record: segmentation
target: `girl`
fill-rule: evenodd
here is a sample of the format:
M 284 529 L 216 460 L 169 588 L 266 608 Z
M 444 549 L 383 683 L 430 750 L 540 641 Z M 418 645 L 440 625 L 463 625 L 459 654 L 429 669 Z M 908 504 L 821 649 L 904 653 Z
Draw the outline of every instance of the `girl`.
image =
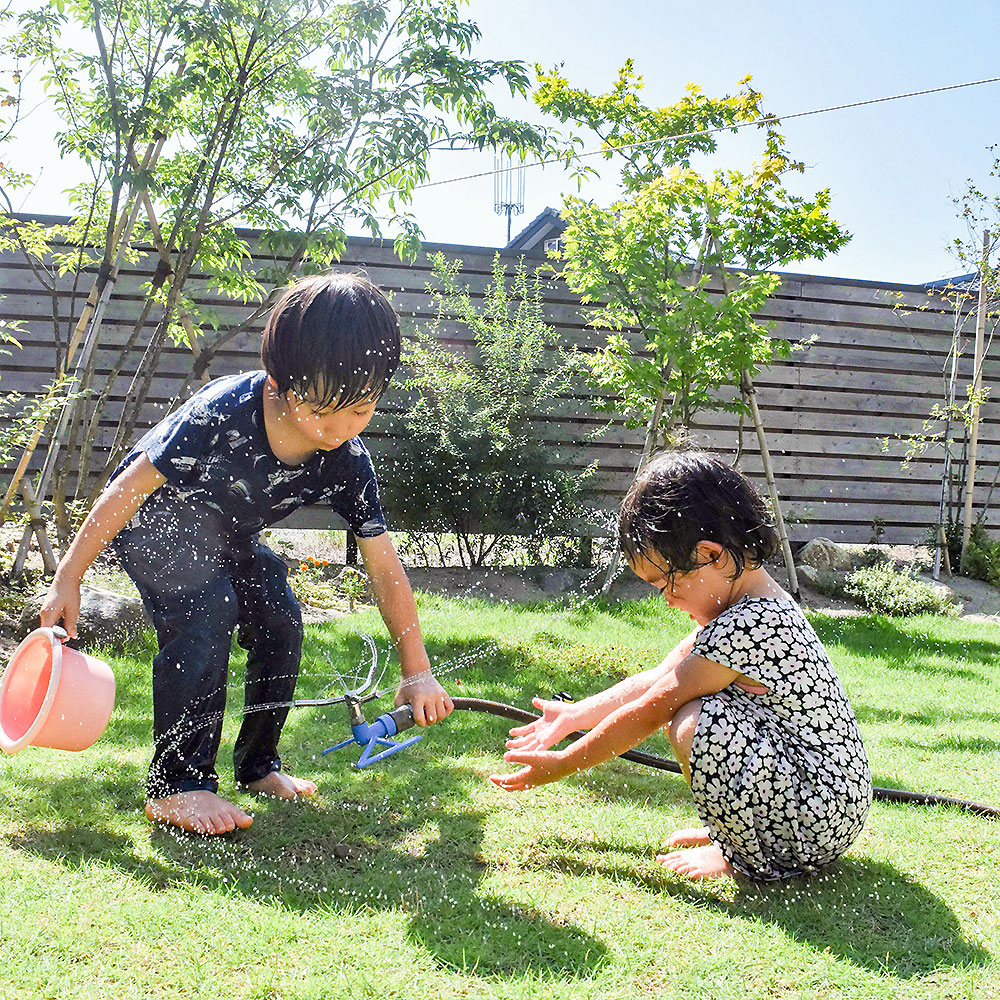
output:
M 802 875 L 839 858 L 860 833 L 871 801 L 872 787 L 868 761 L 852 709 L 824 648 L 796 603 L 762 568 L 779 546 L 765 503 L 747 480 L 716 457 L 697 452 L 666 454 L 645 467 L 629 490 L 619 515 L 618 540 L 633 572 L 659 590 L 669 605 L 685 611 L 699 626 L 659 664 L 577 704 L 534 700 L 543 717 L 526 726 L 512 729 L 504 760 L 523 767 L 513 774 L 490 776 L 499 787 L 512 791 L 544 784 L 611 759 L 665 727 L 691 791 L 702 827 L 675 831 L 667 840 L 669 851 L 656 859 L 668 869 L 694 879 L 741 873 L 764 881 Z M 591 731 L 562 751 L 549 749 L 578 728 Z

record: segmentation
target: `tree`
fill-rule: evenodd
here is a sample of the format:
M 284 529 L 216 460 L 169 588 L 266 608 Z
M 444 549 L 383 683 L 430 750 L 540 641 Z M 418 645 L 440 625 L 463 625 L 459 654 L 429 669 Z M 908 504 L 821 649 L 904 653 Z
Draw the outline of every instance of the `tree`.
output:
M 562 121 L 588 128 L 599 135 L 607 158 L 620 162 L 623 197 L 606 209 L 572 197 L 564 201 L 565 249 L 558 255 L 567 284 L 587 302 L 603 302 L 593 319 L 615 331 L 634 325 L 642 333 L 644 352 L 636 352 L 622 334 L 612 332 L 605 348 L 594 356 L 589 370 L 596 385 L 612 395 L 611 408 L 623 407 L 632 424 L 647 423 L 640 468 L 660 445 L 676 446 L 698 410 L 724 408 L 752 415 L 793 595 L 797 593 L 797 582 L 752 380 L 757 369 L 787 349 L 752 318 L 780 282 L 765 270 L 811 257 L 820 258 L 844 245 L 850 237 L 828 216 L 829 192 L 820 190 L 811 201 L 790 193 L 782 184 L 784 174 L 805 169 L 787 154 L 776 118 L 764 114 L 762 96 L 744 78 L 736 95 L 712 99 L 691 84 L 678 104 L 657 109 L 641 103 L 642 80 L 627 61 L 611 91 L 603 96 L 572 88 L 558 72 L 542 73 L 535 101 Z M 761 157 L 749 172 L 718 169 L 706 174 L 693 169 L 694 156 L 716 152 L 715 132 L 758 122 L 765 136 Z M 618 565 L 615 555 L 604 586 L 609 586 Z M 727 386 L 737 387 L 736 394 L 720 391 Z
M 51 293 L 56 285 L 55 275 L 43 263 L 49 249 L 41 225 L 26 223 L 10 225 L 8 221 L 14 210 L 10 194 L 28 183 L 31 177 L 16 168 L 8 148 L 21 117 L 24 76 L 23 69 L 14 53 L 5 53 L 0 59 L 0 180 L 0 253 L 20 252 L 40 283 Z M 6 463 L 21 450 L 34 445 L 49 419 L 75 398 L 66 375 L 57 375 L 31 395 L 5 389 L 0 397 L 0 462 Z M 23 325 L 17 321 L 3 320 L 0 324 L 0 357 L 11 354 L 9 347 L 20 350 L 21 346 L 17 339 Z M 36 527 L 42 547 L 45 564 L 50 567 L 54 561 L 46 536 Z M 10 3 L 0 6 L 0 26 L 7 27 L 15 17 Z M 34 519 L 37 512 L 30 490 L 26 490 L 25 503 L 29 517 Z M 9 498 L 0 498 L 0 520 L 8 507 Z
M 788 344 L 775 340 L 754 317 L 781 281 L 767 270 L 808 258 L 820 258 L 844 245 L 849 237 L 829 216 L 828 190 L 807 199 L 791 194 L 782 184 L 783 175 L 804 168 L 787 154 L 776 119 L 764 116 L 761 96 L 744 80 L 737 95 L 709 100 L 693 85 L 678 104 L 654 110 L 638 101 L 643 82 L 626 62 L 611 93 L 598 96 L 572 89 L 558 73 L 542 74 L 536 101 L 562 120 L 589 127 L 600 136 L 608 158 L 619 158 L 623 196 L 607 208 L 571 196 L 565 199 L 563 216 L 567 223 L 558 263 L 569 286 L 588 303 L 600 303 L 591 323 L 616 331 L 637 327 L 643 336 L 642 353 L 637 353 L 624 335 L 613 331 L 604 349 L 593 356 L 589 373 L 598 387 L 611 394 L 606 408 L 624 412 L 632 426 L 650 426 L 649 450 L 676 443 L 690 428 L 693 416 L 701 409 L 746 410 L 743 373 L 755 374 L 759 367 L 788 352 Z M 692 167 L 693 157 L 716 152 L 716 138 L 707 131 L 738 126 L 763 119 L 765 140 L 760 159 L 746 172 L 719 169 L 703 174 Z M 724 385 L 736 387 L 736 395 L 718 392 Z
M 558 333 L 544 321 L 539 276 L 529 277 L 522 259 L 509 277 L 503 260 L 497 253 L 481 305 L 474 303 L 460 276 L 461 261 L 432 256 L 434 281 L 427 286 L 435 302 L 435 319 L 427 328 L 418 330 L 404 357 L 411 402 L 397 420 L 398 441 L 392 455 L 385 456 L 386 473 L 382 478 L 387 508 L 399 511 L 404 528 L 435 535 L 454 534 L 463 565 L 480 566 L 503 552 L 513 535 L 541 537 L 564 534 L 576 511 L 576 500 L 586 476 L 564 472 L 554 465 L 549 448 L 539 439 L 534 419 L 545 415 L 573 378 L 573 367 L 558 346 Z M 442 326 L 457 323 L 474 338 L 470 357 L 443 335 Z
M 933 574 L 937 579 L 943 550 L 950 554 L 949 564 L 960 562 L 965 573 L 969 546 L 989 546 L 983 528 L 1000 474 L 999 467 L 982 502 L 978 516 L 972 521 L 972 491 L 975 483 L 976 445 L 979 411 L 990 391 L 981 385 L 982 371 L 1000 322 L 1000 275 L 994 262 L 1000 243 L 1000 192 L 985 190 L 1000 178 L 1000 158 L 994 158 L 987 186 L 968 179 L 965 191 L 953 201 L 965 232 L 955 238 L 951 246 L 958 268 L 969 273 L 929 288 L 930 305 L 947 307 L 953 318 L 952 342 L 942 370 L 942 397 L 933 403 L 919 432 L 902 438 L 907 446 L 903 466 L 930 451 L 942 452 L 942 472 L 937 521 L 933 527 L 933 543 L 936 547 Z M 963 393 L 959 387 L 959 362 L 968 352 L 967 336 L 979 340 L 978 358 L 974 350 L 972 376 Z M 911 310 L 898 292 L 894 310 L 904 320 Z M 959 492 L 965 490 L 966 508 L 963 518 L 957 514 Z M 965 465 L 964 484 L 955 471 Z M 985 553 L 986 562 L 994 558 Z
M 83 349 L 79 385 L 88 395 L 75 408 L 63 434 L 71 460 L 61 465 L 53 491 L 63 535 L 68 528 L 69 483 L 76 478 L 74 499 L 86 509 L 128 447 L 166 343 L 186 343 L 194 354 L 184 389 L 204 375 L 217 350 L 265 314 L 284 285 L 300 272 L 326 268 L 339 257 L 349 223 L 378 235 L 385 226 L 398 231 L 397 251 L 412 254 L 420 231 L 407 206 L 416 185 L 427 178 L 428 155 L 436 148 L 499 147 L 518 154 L 550 150 L 557 137 L 497 113 L 487 91 L 497 81 L 523 96 L 530 82 L 520 62 L 477 59 L 471 54 L 480 31 L 461 16 L 459 0 L 368 0 L 338 4 L 320 0 L 113 0 L 107 3 L 57 0 L 24 14 L 7 50 L 41 71 L 49 95 L 64 124 L 57 137 L 64 154 L 76 156 L 90 175 L 72 190 L 77 211 L 70 225 L 48 234 L 71 248 L 56 259 L 63 273 L 81 274 L 86 263 L 97 267 L 89 324 L 99 324 L 101 307 L 121 260 L 136 256 L 138 242 L 154 245 L 160 263 L 118 358 L 101 378 Z M 198 301 L 190 276 L 203 273 L 211 287 L 248 306 L 240 321 L 224 324 Z M 114 386 L 136 345 L 145 350 L 121 406 Z M 99 458 L 92 450 L 97 428 L 111 417 L 116 427 L 110 453 Z M 64 360 L 75 337 L 86 345 L 83 332 L 64 322 L 55 333 Z M 69 27 L 86 29 L 86 43 L 80 50 L 66 43 Z M 238 234 L 237 225 L 261 229 L 259 246 L 252 247 Z M 251 250 L 269 254 L 267 266 L 254 265 Z

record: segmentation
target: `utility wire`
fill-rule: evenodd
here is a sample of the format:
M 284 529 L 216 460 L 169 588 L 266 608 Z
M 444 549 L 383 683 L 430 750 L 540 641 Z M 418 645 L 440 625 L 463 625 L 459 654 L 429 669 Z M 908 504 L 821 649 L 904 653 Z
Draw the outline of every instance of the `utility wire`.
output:
M 611 146 L 578 154 L 578 158 L 583 159 L 628 149 L 638 149 L 648 146 L 657 145 L 682 139 L 694 138 L 756 125 L 769 124 L 779 125 L 788 120 L 926 95 L 1000 82 L 1000 77 L 984 79 L 854 102 L 785 115 L 768 115 L 750 121 L 654 139 Z M 543 166 L 564 161 L 564 157 L 552 157 L 514 166 L 480 172 L 416 185 L 414 191 L 492 176 L 523 168 Z

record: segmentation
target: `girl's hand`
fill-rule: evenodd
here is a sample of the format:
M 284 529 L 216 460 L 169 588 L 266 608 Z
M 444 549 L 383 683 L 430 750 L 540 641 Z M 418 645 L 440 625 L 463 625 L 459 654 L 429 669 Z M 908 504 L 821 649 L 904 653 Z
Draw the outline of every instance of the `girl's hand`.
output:
M 524 726 L 512 728 L 509 732 L 510 737 L 506 742 L 507 749 L 519 751 L 546 751 L 579 728 L 575 720 L 575 703 L 556 701 L 547 701 L 536 697 L 532 699 L 532 704 L 543 712 L 541 717 Z
M 556 781 L 571 773 L 573 769 L 567 764 L 565 754 L 560 751 L 509 751 L 503 755 L 507 763 L 524 765 L 521 770 L 508 774 L 491 774 L 489 780 L 506 791 L 520 791 Z
M 454 707 L 451 698 L 434 677 L 432 673 L 428 670 L 402 678 L 394 700 L 397 707 L 408 703 L 412 708 L 416 725 L 423 727 L 437 723 L 452 713 Z
M 50 627 L 56 625 L 62 618 L 63 626 L 71 639 L 78 638 L 76 626 L 81 602 L 80 581 L 72 577 L 63 577 L 57 572 L 43 601 L 40 612 L 40 623 L 42 627 Z

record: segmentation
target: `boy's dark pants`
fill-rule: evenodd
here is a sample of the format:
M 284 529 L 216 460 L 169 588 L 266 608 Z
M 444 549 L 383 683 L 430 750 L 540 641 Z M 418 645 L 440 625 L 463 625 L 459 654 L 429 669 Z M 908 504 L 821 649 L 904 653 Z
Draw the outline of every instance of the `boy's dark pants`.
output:
M 299 667 L 302 638 L 301 613 L 288 584 L 284 562 L 256 539 L 236 536 L 223 515 L 207 507 L 179 501 L 168 495 L 155 494 L 141 510 L 136 524 L 121 531 L 113 545 L 121 565 L 134 582 L 157 632 L 159 651 L 153 662 L 154 749 L 146 788 L 151 799 L 197 789 L 218 790 L 215 762 L 221 736 L 232 634 L 238 624 L 238 642 L 247 652 L 244 716 L 233 754 L 236 781 L 249 784 L 281 768 L 276 746 L 289 709 L 257 707 L 292 700 Z

